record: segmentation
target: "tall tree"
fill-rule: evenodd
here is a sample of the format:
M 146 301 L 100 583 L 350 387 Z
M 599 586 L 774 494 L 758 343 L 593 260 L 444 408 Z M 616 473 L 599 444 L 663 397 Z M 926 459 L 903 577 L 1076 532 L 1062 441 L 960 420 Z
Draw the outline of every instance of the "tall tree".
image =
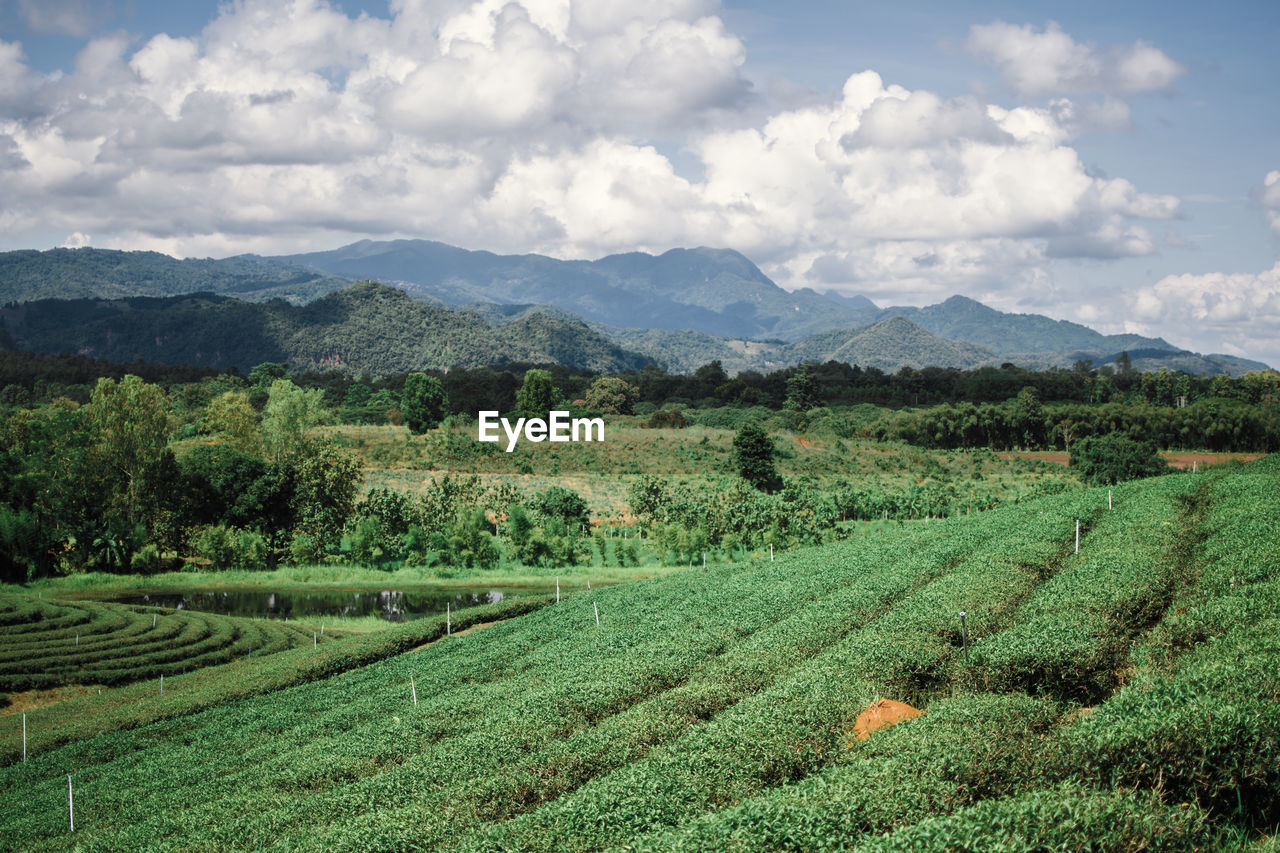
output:
M 526 373 L 523 384 L 516 394 L 516 405 L 519 410 L 530 416 L 546 416 L 555 403 L 557 395 L 550 372 L 542 369 L 531 369 Z
M 129 374 L 118 383 L 110 378 L 100 378 L 93 391 L 89 407 L 89 420 L 95 435 L 99 459 L 107 469 L 123 478 L 122 508 L 127 519 L 136 523 L 139 500 L 143 486 L 143 472 L 157 463 L 167 444 L 168 432 L 168 407 L 165 393 L 160 387 L 146 383 L 139 376 Z
M 323 391 L 319 389 L 302 389 L 287 379 L 277 379 L 271 383 L 267 405 L 264 410 L 261 429 L 264 444 L 269 457 L 277 461 L 303 454 L 306 449 L 306 432 L 318 424 L 322 418 Z
M 422 434 L 439 425 L 448 412 L 448 397 L 444 387 L 439 379 L 420 372 L 407 375 L 400 403 L 400 411 L 409 429 L 416 434 Z
M 772 440 L 761 427 L 753 422 L 748 422 L 740 428 L 733 441 L 735 461 L 742 477 L 756 488 L 763 491 L 771 492 L 781 488 L 782 481 L 774 466 L 773 461 L 776 451 Z

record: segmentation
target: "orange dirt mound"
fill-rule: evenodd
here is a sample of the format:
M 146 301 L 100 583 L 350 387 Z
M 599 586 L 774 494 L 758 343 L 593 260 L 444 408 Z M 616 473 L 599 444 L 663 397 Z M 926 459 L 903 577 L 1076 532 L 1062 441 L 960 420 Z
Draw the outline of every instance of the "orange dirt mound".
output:
M 855 723 L 854 732 L 858 740 L 866 740 L 873 731 L 910 719 L 923 715 L 924 711 L 904 703 L 888 699 L 881 699 L 874 702 L 860 714 Z

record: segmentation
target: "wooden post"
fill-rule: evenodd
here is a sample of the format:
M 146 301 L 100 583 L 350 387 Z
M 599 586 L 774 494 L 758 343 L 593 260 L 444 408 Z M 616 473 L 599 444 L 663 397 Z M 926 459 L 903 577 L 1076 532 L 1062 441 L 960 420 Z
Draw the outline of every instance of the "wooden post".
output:
M 417 707 L 418 703 L 416 695 L 416 686 L 415 686 L 412 674 L 410 675 L 411 691 L 412 699 L 414 707 Z
M 1078 554 L 1079 552 L 1080 527 L 1080 523 L 1078 519 L 1076 520 L 1075 543 L 1075 553 Z
M 593 602 L 593 609 L 595 614 L 595 618 L 597 627 L 600 627 L 600 622 L 598 610 L 598 606 L 596 602 Z

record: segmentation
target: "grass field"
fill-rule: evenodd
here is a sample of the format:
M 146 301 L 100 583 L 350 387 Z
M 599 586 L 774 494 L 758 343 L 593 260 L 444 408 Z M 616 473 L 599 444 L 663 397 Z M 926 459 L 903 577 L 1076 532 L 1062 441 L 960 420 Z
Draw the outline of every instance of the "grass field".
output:
M 0 717 L 0 834 L 7 849 L 629 850 L 1272 850 L 1280 816 L 1280 494 L 1280 455 L 1253 464 L 1126 484 L 1111 490 L 1077 490 L 942 523 L 892 525 L 872 535 L 764 559 L 684 572 L 471 615 L 485 630 L 445 639 L 431 620 L 335 641 L 327 651 L 297 649 L 178 676 L 166 706 L 147 684 L 82 696 L 27 714 L 37 738 L 25 764 L 18 760 L 15 715 Z M 881 696 L 907 702 L 926 713 L 860 740 L 852 735 L 858 715 Z M 67 775 L 75 787 L 76 832 L 67 827 Z
M 532 494 L 556 484 L 581 493 L 596 517 L 611 519 L 624 516 L 628 483 L 642 473 L 696 485 L 736 474 L 732 460 L 733 430 L 696 426 L 679 429 L 649 429 L 640 427 L 641 418 L 617 418 L 608 423 L 604 443 L 553 444 L 520 442 L 512 453 L 476 441 L 475 426 L 456 426 L 415 437 L 403 426 L 345 426 L 325 428 L 324 433 L 360 457 L 368 488 L 387 487 L 413 494 L 445 474 L 477 475 L 485 485 L 511 484 L 522 494 Z M 1047 483 L 1079 484 L 1074 472 L 1032 459 L 1007 459 L 989 451 L 936 451 L 857 438 L 841 439 L 828 434 L 782 434 L 775 435 L 778 471 L 787 482 L 809 483 L 828 490 L 852 482 L 861 487 L 890 493 L 936 482 L 954 487 L 959 505 L 989 497 L 1009 502 Z

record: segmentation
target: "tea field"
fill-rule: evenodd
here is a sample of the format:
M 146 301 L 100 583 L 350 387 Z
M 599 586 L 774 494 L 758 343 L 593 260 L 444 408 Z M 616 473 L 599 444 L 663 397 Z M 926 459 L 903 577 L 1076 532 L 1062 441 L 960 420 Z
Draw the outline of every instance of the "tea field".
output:
M 1256 462 L 1042 497 L 972 516 L 892 526 L 819 547 L 580 592 L 564 598 L 493 605 L 452 626 L 492 622 L 484 630 L 449 637 L 435 619 L 173 675 L 163 698 L 147 680 L 29 711 L 29 754 L 21 760 L 17 714 L 0 715 L 0 848 L 19 850 L 915 850 L 1275 850 L 1280 801 L 1280 455 Z M 66 611 L 14 596 L 0 604 L 5 677 L 88 666 L 65 656 L 66 631 L 93 625 L 96 648 L 147 648 L 146 632 L 117 612 Z M 853 732 L 858 715 L 880 697 L 909 703 L 925 713 L 858 739 Z M 75 831 L 68 828 L 68 775 L 74 788 Z M 10 652 L 9 637 L 23 637 L 23 653 Z

